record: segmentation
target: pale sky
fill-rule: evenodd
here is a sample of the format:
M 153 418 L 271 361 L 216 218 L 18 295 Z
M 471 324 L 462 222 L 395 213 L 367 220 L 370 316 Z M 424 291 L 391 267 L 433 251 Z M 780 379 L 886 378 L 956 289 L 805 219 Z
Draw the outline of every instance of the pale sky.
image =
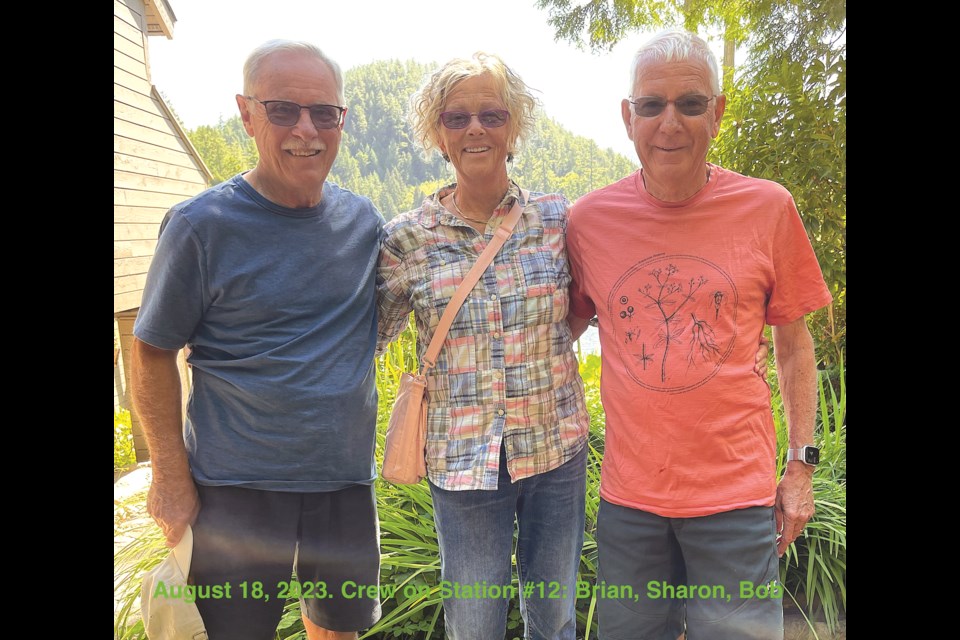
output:
M 188 128 L 216 123 L 220 117 L 229 118 L 237 113 L 234 95 L 242 90 L 242 65 L 251 49 L 272 38 L 304 39 L 316 43 L 345 70 L 382 59 L 414 60 L 426 64 L 441 64 L 454 57 L 467 57 L 479 49 L 499 55 L 535 90 L 547 114 L 575 134 L 594 139 L 602 149 L 610 148 L 638 163 L 631 141 L 627 138 L 620 114 L 620 100 L 627 95 L 632 54 L 650 34 L 636 33 L 625 39 L 609 53 L 593 54 L 563 42 L 554 42 L 547 12 L 535 8 L 535 0 L 406 0 L 169 0 L 177 19 L 172 41 L 157 35 L 148 39 L 152 81 L 165 96 Z

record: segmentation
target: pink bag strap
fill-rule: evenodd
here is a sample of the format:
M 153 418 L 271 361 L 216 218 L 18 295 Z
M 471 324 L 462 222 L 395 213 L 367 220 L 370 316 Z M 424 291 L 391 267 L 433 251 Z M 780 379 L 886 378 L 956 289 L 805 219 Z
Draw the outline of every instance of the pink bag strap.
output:
M 436 360 L 455 317 L 463 303 L 482 275 L 502 246 L 511 235 L 516 224 L 522 214 L 523 209 L 518 198 L 510 211 L 503 219 L 500 225 L 472 268 L 467 274 L 447 305 L 425 354 L 423 360 L 423 370 L 419 373 L 423 375 L 436 364 Z M 520 188 L 521 197 L 525 205 L 529 200 L 529 191 Z

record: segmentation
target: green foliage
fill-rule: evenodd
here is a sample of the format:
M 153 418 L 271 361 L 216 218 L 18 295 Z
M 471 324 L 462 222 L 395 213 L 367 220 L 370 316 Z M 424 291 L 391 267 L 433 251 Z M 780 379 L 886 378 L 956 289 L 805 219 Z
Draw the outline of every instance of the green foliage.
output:
M 584 543 L 581 555 L 581 564 L 577 579 L 581 582 L 596 585 L 597 559 L 596 527 L 600 496 L 600 474 L 604 447 L 605 415 L 600 399 L 601 356 L 594 353 L 579 357 L 579 370 L 585 386 L 585 398 L 590 421 L 589 447 L 586 473 L 587 479 Z M 577 637 L 591 640 L 597 638 L 596 603 L 596 595 L 592 595 L 589 600 L 581 599 L 577 601 L 577 614 L 578 624 Z
M 548 9 L 557 37 L 601 50 L 610 48 L 633 31 L 680 27 L 699 32 L 708 40 L 721 38 L 733 49 L 747 49 L 747 60 L 735 70 L 726 67 L 723 81 L 728 107 L 709 160 L 744 174 L 781 183 L 793 194 L 834 300 L 832 305 L 811 315 L 818 356 L 826 366 L 835 369 L 840 353 L 845 351 L 846 325 L 845 304 L 846 108 L 845 57 L 846 0 L 631 0 L 576 2 L 569 0 L 537 0 L 538 7 Z
M 128 410 L 122 409 L 114 413 L 114 459 L 115 473 L 124 471 L 136 463 L 136 457 L 132 429 L 131 416 Z
M 345 97 L 350 108 L 339 155 L 330 178 L 342 186 L 369 197 L 387 219 L 421 204 L 422 199 L 454 179 L 453 169 L 436 154 L 426 159 L 411 135 L 407 118 L 408 100 L 436 65 L 394 61 L 377 62 L 351 69 L 345 73 Z M 534 191 L 559 192 L 574 200 L 589 191 L 619 179 L 636 168 L 630 160 L 609 150 L 601 150 L 592 140 L 572 135 L 540 111 L 532 135 L 519 150 L 509 171 L 512 178 L 524 187 Z
M 827 366 L 835 366 L 845 346 L 846 333 L 845 310 L 846 175 L 845 58 L 840 56 L 827 68 L 819 59 L 806 66 L 799 62 L 784 62 L 760 84 L 750 84 L 746 78 L 739 78 L 729 91 L 728 109 L 718 142 L 713 149 L 714 159 L 720 164 L 744 174 L 773 180 L 785 186 L 793 194 L 834 301 L 832 305 L 811 315 L 811 326 L 818 348 L 818 355 Z M 823 89 L 814 93 L 806 88 L 817 83 Z
M 811 315 L 811 326 L 817 345 L 817 354 L 826 367 L 835 368 L 845 347 L 846 331 L 845 297 L 846 189 L 846 87 L 845 2 L 834 0 L 821 0 L 813 3 L 790 0 L 769 1 L 751 6 L 745 20 L 752 26 L 747 43 L 751 56 L 727 86 L 728 108 L 712 158 L 722 165 L 747 175 L 773 180 L 785 186 L 794 197 L 834 300 L 833 304 Z
M 114 640 L 142 640 L 146 637 L 143 623 L 139 616 L 140 590 L 143 574 L 159 564 L 169 551 L 165 544 L 165 540 L 160 528 L 151 521 L 149 523 L 125 528 L 121 534 L 115 525 L 115 541 L 119 535 L 126 535 L 132 540 L 114 554 L 114 597 L 115 601 L 114 616 Z
M 537 8 L 549 10 L 548 23 L 553 27 L 557 38 L 583 45 L 585 40 L 592 50 L 608 50 L 631 32 L 641 28 L 656 29 L 677 23 L 683 6 L 688 3 L 684 0 L 617 0 L 613 3 L 602 0 L 591 0 L 587 2 L 576 0 L 536 0 Z
M 381 599 L 382 616 L 379 622 L 364 633 L 360 638 L 442 638 L 442 601 L 439 595 L 440 581 L 439 548 L 433 522 L 432 499 L 426 482 L 410 485 L 394 485 L 378 478 L 376 488 L 381 534 L 381 585 L 396 585 L 395 595 Z M 417 368 L 415 325 L 411 314 L 408 326 L 377 361 L 378 417 L 376 456 L 378 463 L 382 460 L 385 433 L 401 375 Z
M 188 132 L 188 137 L 213 175 L 214 185 L 222 182 L 241 172 L 253 167 L 258 160 L 258 153 L 253 139 L 247 136 L 239 115 L 225 121 L 222 117 L 216 125 L 204 125 Z
M 454 179 L 451 166 L 435 153 L 427 159 L 413 140 L 407 120 L 408 101 L 424 79 L 437 66 L 391 60 L 356 67 L 345 72 L 345 98 L 348 108 L 340 149 L 329 179 L 344 188 L 368 197 L 387 219 L 421 204 L 423 199 Z M 601 150 L 593 140 L 571 134 L 541 111 L 531 136 L 519 151 L 509 172 L 522 187 L 537 191 L 562 193 L 571 201 L 594 189 L 619 179 L 636 168 L 631 160 L 610 150 Z M 213 125 L 200 126 L 188 133 L 190 138 L 218 183 L 254 166 L 258 157 L 254 141 L 246 135 L 239 115 Z
M 572 202 L 588 192 L 616 181 L 636 170 L 636 164 L 629 159 L 610 150 L 601 150 L 595 142 L 587 138 L 571 135 L 557 122 L 539 110 L 534 127 L 529 138 L 517 153 L 512 166 L 508 168 L 511 177 L 524 188 L 545 193 L 562 193 Z
M 409 97 L 414 93 L 431 67 L 412 61 L 389 60 L 363 65 L 346 71 L 344 77 L 346 103 L 349 108 L 338 158 L 331 172 L 330 179 L 343 187 L 370 198 L 387 219 L 414 206 L 415 186 L 427 180 L 435 179 L 443 173 L 443 163 L 439 156 L 428 161 L 422 158 L 413 140 L 406 118 Z
M 841 358 L 836 389 L 822 374 L 816 442 L 821 449 L 821 464 L 813 477 L 817 512 L 800 537 L 791 545 L 780 564 L 781 579 L 792 601 L 810 618 L 822 614 L 831 630 L 846 610 L 846 517 L 845 378 Z M 375 640 L 402 638 L 443 639 L 443 624 L 439 556 L 430 493 L 426 481 L 415 485 L 393 485 L 378 479 L 376 488 L 381 534 L 381 584 L 396 588 L 392 596 L 382 598 L 382 619 L 360 637 Z M 134 540 L 115 555 L 115 639 L 144 640 L 143 627 L 134 614 L 142 574 L 161 560 L 167 551 L 158 528 L 152 522 L 128 533 Z M 587 471 L 586 525 L 578 581 L 596 585 L 597 546 L 596 529 L 605 418 L 600 398 L 601 359 L 597 353 L 580 357 L 580 372 L 585 384 L 590 429 Z M 378 415 L 377 460 L 382 459 L 384 436 L 400 375 L 416 366 L 415 333 L 412 323 L 377 361 Z M 596 596 L 577 601 L 577 638 L 597 640 Z M 288 601 L 275 640 L 305 640 L 298 602 Z M 775 375 L 771 373 L 774 418 L 778 435 L 779 472 L 783 470 L 786 445 L 786 427 Z M 524 630 L 516 598 L 509 611 L 506 638 L 521 638 Z
M 804 529 L 801 536 L 789 546 L 780 563 L 780 577 L 785 589 L 794 605 L 800 608 L 807 619 L 822 618 L 831 632 L 835 630 L 838 620 L 846 615 L 846 417 L 845 372 L 841 353 L 837 367 L 837 381 L 833 384 L 827 371 L 820 371 L 818 377 L 819 408 L 814 441 L 821 451 L 821 461 L 814 473 L 813 484 L 816 512 Z M 779 388 L 773 375 L 772 399 L 778 442 L 778 476 L 784 472 L 788 435 Z

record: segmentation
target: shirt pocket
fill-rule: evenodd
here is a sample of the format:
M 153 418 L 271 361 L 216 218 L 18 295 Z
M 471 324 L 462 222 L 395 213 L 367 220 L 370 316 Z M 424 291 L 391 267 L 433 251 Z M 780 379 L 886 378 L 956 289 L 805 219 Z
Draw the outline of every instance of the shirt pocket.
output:
M 534 247 L 521 247 L 513 255 L 513 267 L 519 294 L 524 297 L 531 298 L 546 296 L 553 296 L 557 289 L 558 283 L 558 272 L 553 253 L 549 247 L 541 246 Z
M 511 256 L 513 273 L 516 289 L 508 299 L 511 303 L 505 307 L 503 326 L 506 331 L 519 332 L 516 337 L 525 342 L 541 332 L 529 333 L 533 330 L 557 322 L 558 290 L 558 272 L 553 253 L 548 246 L 538 243 L 532 246 L 528 244 L 517 249 Z
M 448 245 L 440 245 L 428 254 L 427 274 L 429 297 L 429 305 L 435 309 L 439 309 L 441 313 L 455 293 L 472 266 L 471 260 L 460 247 Z

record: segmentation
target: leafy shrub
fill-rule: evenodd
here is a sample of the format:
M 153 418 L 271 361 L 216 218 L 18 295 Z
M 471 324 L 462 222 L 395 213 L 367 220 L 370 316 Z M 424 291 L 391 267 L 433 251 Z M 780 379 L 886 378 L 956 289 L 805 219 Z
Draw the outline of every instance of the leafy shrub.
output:
M 395 486 L 378 479 L 376 488 L 381 534 L 381 592 L 394 589 L 393 596 L 382 598 L 382 619 L 360 639 L 383 640 L 395 639 L 440 640 L 444 637 L 440 577 L 439 548 L 434 527 L 432 501 L 427 484 Z M 816 440 L 821 449 L 821 463 L 813 478 L 817 513 L 781 560 L 781 579 L 790 598 L 810 617 L 821 613 L 831 630 L 845 610 L 846 521 L 845 516 L 845 385 L 841 359 L 838 392 L 820 377 L 820 407 Z M 605 421 L 599 393 L 600 355 L 590 354 L 580 359 L 580 371 L 586 386 L 586 402 L 591 421 L 587 469 L 586 524 L 578 581 L 596 585 L 596 525 Z M 115 616 L 115 639 L 143 640 L 143 628 L 131 615 L 133 602 L 139 597 L 140 576 L 167 553 L 157 527 L 152 525 L 150 531 L 145 531 L 115 557 L 115 598 L 124 603 Z M 416 363 L 414 334 L 410 326 L 377 362 L 377 381 L 379 396 L 376 459 L 382 459 L 384 434 L 401 373 L 411 370 Z M 276 640 L 305 640 L 298 601 L 288 601 L 276 635 Z M 577 638 L 596 640 L 596 597 L 577 600 Z M 778 448 L 782 472 L 786 446 L 786 428 L 776 377 L 771 371 L 774 418 L 778 433 Z M 523 637 L 523 624 L 515 598 L 508 613 L 506 640 Z
M 114 420 L 114 459 L 115 473 L 124 471 L 136 463 L 136 457 L 132 432 L 131 414 L 128 410 L 122 409 L 119 411 L 115 411 Z
M 820 371 L 818 377 L 819 408 L 814 442 L 821 450 L 821 461 L 814 473 L 813 484 L 816 512 L 801 534 L 787 550 L 780 562 L 780 577 L 788 596 L 808 620 L 821 616 L 832 633 L 837 623 L 846 613 L 846 418 L 845 373 L 842 351 L 834 371 Z M 778 469 L 781 474 L 786 463 L 787 433 L 779 387 L 773 386 L 774 419 L 778 436 Z M 830 381 L 835 377 L 837 381 L 836 390 Z

